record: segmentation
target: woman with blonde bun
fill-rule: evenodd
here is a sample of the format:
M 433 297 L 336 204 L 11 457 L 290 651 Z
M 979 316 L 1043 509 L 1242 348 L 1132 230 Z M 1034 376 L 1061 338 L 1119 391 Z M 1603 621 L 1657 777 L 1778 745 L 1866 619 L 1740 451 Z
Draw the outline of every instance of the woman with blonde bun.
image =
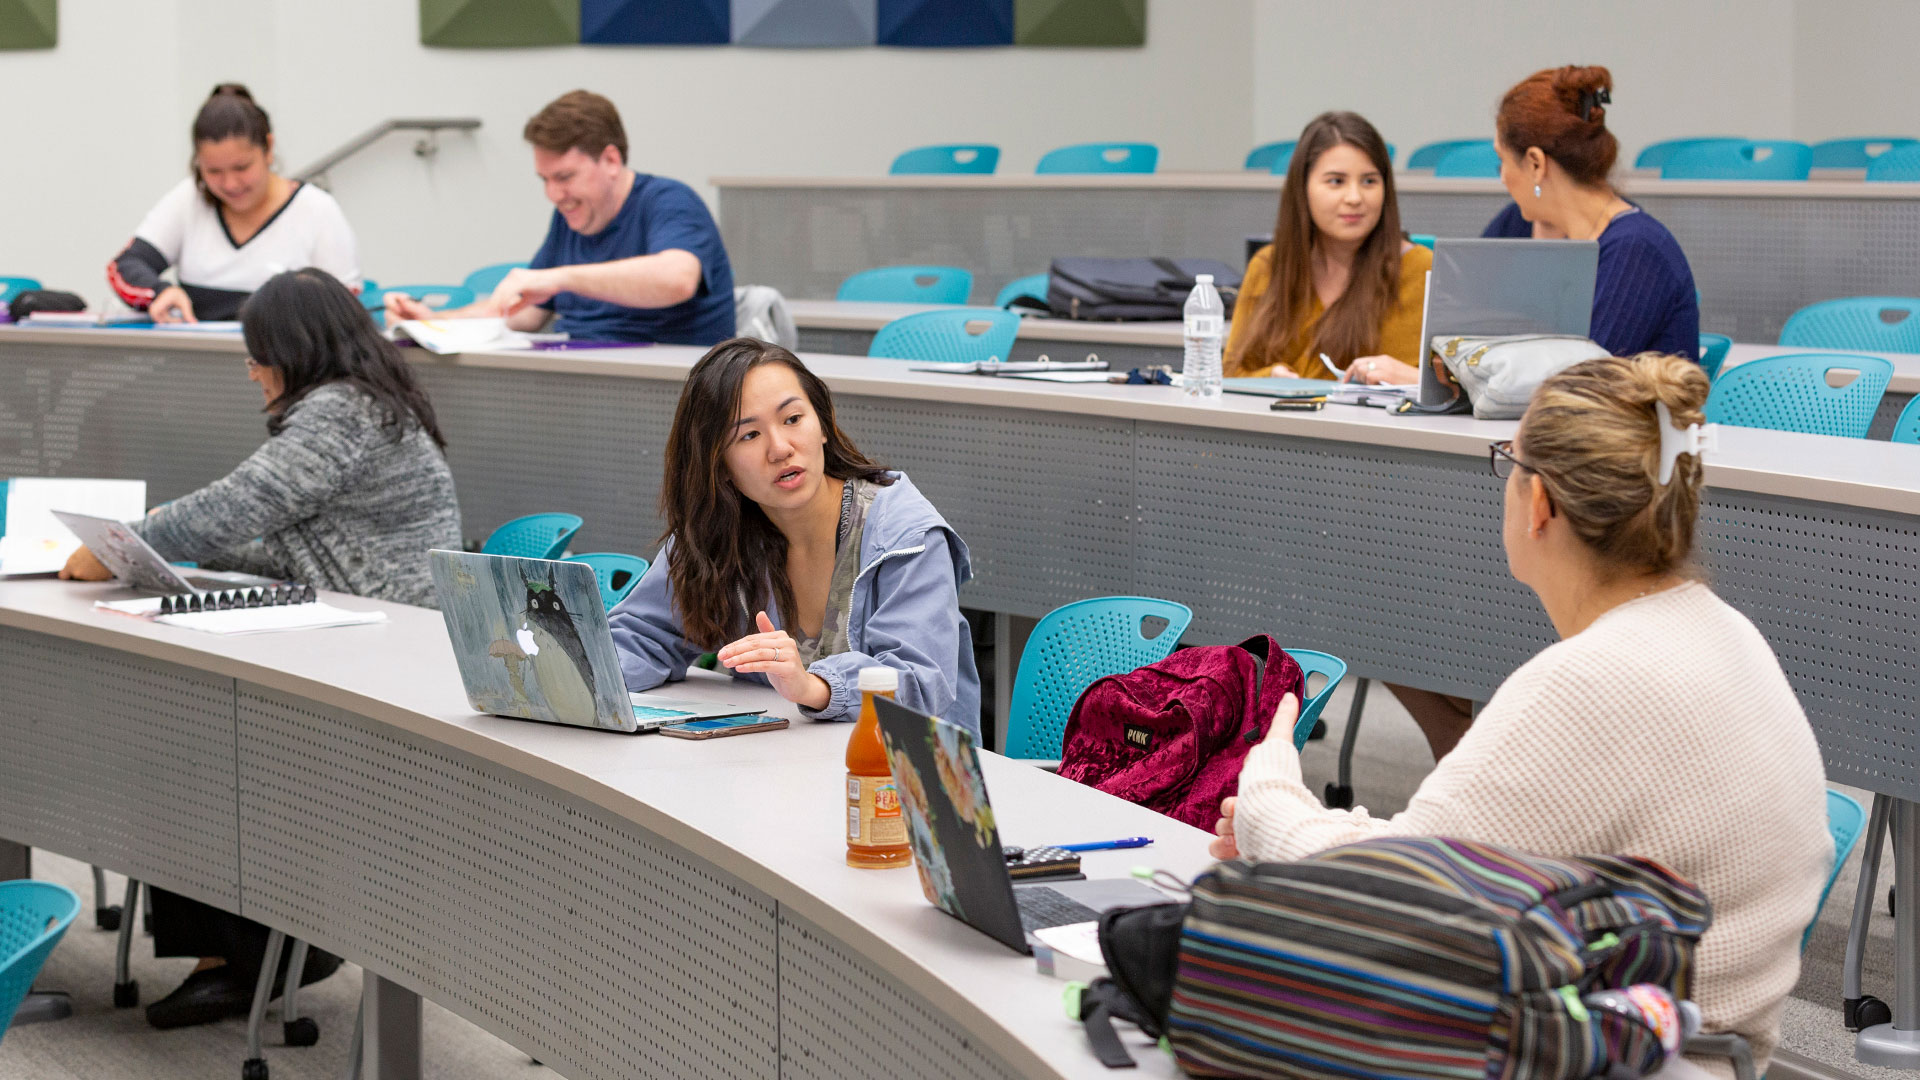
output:
M 1708 1032 L 1735 1032 L 1749 1039 L 1760 1073 L 1776 1045 L 1783 1001 L 1799 975 L 1799 939 L 1814 913 L 1834 850 L 1825 826 L 1823 766 L 1812 732 L 1771 648 L 1748 619 L 1688 573 L 1703 476 L 1697 437 L 1709 381 L 1693 362 L 1665 354 L 1583 362 L 1549 379 L 1536 394 L 1515 438 L 1490 447 L 1491 470 L 1505 481 L 1503 540 L 1511 572 L 1535 591 L 1561 638 L 1510 675 L 1453 751 L 1441 760 L 1401 813 L 1385 819 L 1323 807 L 1305 785 L 1289 734 L 1298 702 L 1284 701 L 1269 738 L 1248 756 L 1236 798 L 1224 803 L 1213 854 L 1262 861 L 1290 860 L 1348 842 L 1385 835 L 1457 837 L 1505 845 L 1548 856 L 1615 852 L 1653 859 L 1700 887 L 1713 905 L 1713 922 L 1698 951 L 1695 993 Z M 1725 1062 L 1700 1061 L 1699 1066 L 1729 1077 Z

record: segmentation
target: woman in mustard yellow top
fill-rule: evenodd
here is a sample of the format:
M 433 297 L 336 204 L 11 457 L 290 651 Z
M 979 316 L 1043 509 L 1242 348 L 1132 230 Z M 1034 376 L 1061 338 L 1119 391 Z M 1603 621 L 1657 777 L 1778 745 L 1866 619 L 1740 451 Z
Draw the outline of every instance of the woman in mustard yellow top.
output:
M 1371 384 L 1416 382 L 1426 274 L 1432 264 L 1429 250 L 1406 242 L 1400 228 L 1390 160 L 1384 140 L 1367 120 L 1352 112 L 1328 112 L 1309 122 L 1297 142 L 1281 195 L 1273 242 L 1256 253 L 1248 265 L 1228 338 L 1224 366 L 1226 376 L 1338 377 L 1320 359 L 1323 353 L 1352 380 Z

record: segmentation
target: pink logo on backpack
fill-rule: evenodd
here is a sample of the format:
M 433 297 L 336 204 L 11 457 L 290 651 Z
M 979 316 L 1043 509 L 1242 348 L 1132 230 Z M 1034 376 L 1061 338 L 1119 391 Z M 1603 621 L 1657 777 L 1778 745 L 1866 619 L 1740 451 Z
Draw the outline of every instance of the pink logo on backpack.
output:
M 1064 731 L 1061 775 L 1211 831 L 1223 799 L 1236 794 L 1240 769 L 1248 752 L 1264 738 L 1281 699 L 1289 693 L 1304 701 L 1304 673 L 1270 635 L 1259 635 L 1234 646 L 1207 646 L 1184 649 L 1153 665 L 1096 680 L 1077 700 Z

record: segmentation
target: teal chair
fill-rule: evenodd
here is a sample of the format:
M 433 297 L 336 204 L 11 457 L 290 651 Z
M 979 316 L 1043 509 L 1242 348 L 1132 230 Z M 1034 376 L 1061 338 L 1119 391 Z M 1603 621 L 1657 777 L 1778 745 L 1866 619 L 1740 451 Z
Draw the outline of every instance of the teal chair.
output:
M 1707 333 L 1699 334 L 1700 340 L 1699 364 L 1711 382 L 1716 377 L 1732 345 L 1732 339 L 1726 335 Z
M 889 171 L 891 175 L 932 174 L 991 174 L 995 172 L 1000 154 L 999 147 L 988 144 L 952 144 L 922 147 L 906 151 L 894 159 Z
M 386 294 L 397 293 L 412 297 L 436 311 L 461 307 L 474 303 L 475 291 L 464 285 L 400 285 L 387 287 L 378 290 L 383 298 Z
M 1877 158 L 1894 150 L 1920 145 L 1920 139 L 1908 137 L 1884 136 L 1833 139 L 1814 144 L 1812 148 L 1812 168 L 1843 169 L 1868 169 Z
M 37 279 L 26 277 L 0 276 L 0 303 L 8 303 L 16 296 L 23 292 L 41 289 L 43 284 Z
M 1870 181 L 1901 182 L 1920 182 L 1920 146 L 1908 146 L 1888 151 L 1875 158 L 1867 168 L 1866 179 Z
M 1408 234 L 1408 241 L 1414 244 L 1425 247 L 1431 251 L 1434 247 L 1438 237 L 1429 234 Z
M 1662 179 L 1725 180 L 1807 180 L 1812 164 L 1812 149 L 1803 143 L 1781 140 L 1752 140 L 1743 142 L 1708 142 L 1682 148 L 1672 154 L 1660 170 Z
M 564 561 L 586 563 L 595 574 L 605 609 L 610 611 L 633 590 L 650 565 L 647 559 L 623 553 L 599 552 L 567 556 Z
M 527 268 L 529 264 L 525 262 L 505 262 L 482 267 L 467 275 L 462 284 L 475 296 L 490 296 L 498 285 L 512 270 Z
M 1039 174 L 1148 173 L 1156 172 L 1158 147 L 1149 143 L 1086 143 L 1059 148 L 1044 154 L 1034 170 Z
M 0 881 L 0 1039 L 4 1036 L 45 961 L 81 909 L 81 900 L 74 892 L 58 884 L 31 880 Z
M 949 266 L 923 265 L 919 266 L 889 266 L 859 272 L 844 280 L 836 294 L 836 300 L 846 301 L 945 304 L 965 304 L 971 295 L 973 274 L 967 269 Z
M 1890 439 L 1894 443 L 1920 444 L 1920 396 L 1916 396 L 1903 408 L 1897 419 Z
M 1779 342 L 1783 346 L 1880 352 L 1920 353 L 1920 308 L 1920 299 L 1905 297 L 1849 297 L 1813 304 L 1794 312 L 1787 320 L 1781 332 Z
M 1786 354 L 1747 362 L 1725 370 L 1713 382 L 1705 407 L 1707 421 L 1728 425 L 1857 438 L 1866 437 L 1882 395 L 1891 378 L 1892 364 L 1881 358 L 1832 353 Z M 1844 387 L 1834 388 L 1828 384 L 1829 372 L 1855 371 L 1859 374 Z
M 876 333 L 869 346 L 868 356 L 931 363 L 977 363 L 985 360 L 1008 360 L 1020 326 L 1020 315 L 1000 308 L 962 308 L 909 315 L 889 322 Z
M 1156 663 L 1171 654 L 1191 620 L 1191 609 L 1177 602 L 1141 597 L 1105 597 L 1072 602 L 1054 610 L 1040 620 L 1026 642 L 1017 671 L 1006 729 L 1006 754 L 1013 758 L 1054 761 L 1060 757 L 1066 723 L 1079 696 L 1097 679 Z
M 1287 652 L 1300 665 L 1307 680 L 1307 697 L 1303 702 L 1293 733 L 1293 740 L 1297 750 L 1304 747 L 1331 694 L 1345 676 L 1348 667 L 1343 660 L 1330 654 L 1313 650 L 1288 648 Z M 1318 691 L 1311 689 L 1314 677 L 1323 677 L 1324 681 Z
M 1726 143 L 1731 144 L 1744 144 L 1748 141 L 1745 137 L 1725 136 L 1679 138 L 1660 141 L 1644 147 L 1634 161 L 1634 168 L 1642 170 L 1661 170 L 1675 153 L 1694 146 Z
M 1455 148 L 1442 157 L 1435 165 L 1434 176 L 1441 177 L 1499 178 L 1501 165 L 1499 154 L 1491 142 L 1481 142 Z
M 1249 171 L 1276 173 L 1285 173 L 1298 140 L 1284 140 L 1264 144 L 1256 147 L 1245 158 L 1243 168 Z
M 481 552 L 485 554 L 538 559 L 557 559 L 563 555 L 568 544 L 583 524 L 583 520 L 574 514 L 549 512 L 529 515 L 514 519 L 493 530 L 481 545 Z
M 1044 304 L 1046 299 L 1050 274 L 1042 273 L 1022 277 L 1014 280 L 999 290 L 994 299 L 994 307 L 1006 308 L 1015 300 L 1022 297 L 1030 297 L 1038 299 Z
M 1410 170 L 1435 168 L 1449 153 L 1458 149 L 1476 146 L 1492 147 L 1491 139 L 1466 139 L 1464 140 L 1445 140 L 1432 143 L 1417 148 L 1408 159 L 1405 167 Z

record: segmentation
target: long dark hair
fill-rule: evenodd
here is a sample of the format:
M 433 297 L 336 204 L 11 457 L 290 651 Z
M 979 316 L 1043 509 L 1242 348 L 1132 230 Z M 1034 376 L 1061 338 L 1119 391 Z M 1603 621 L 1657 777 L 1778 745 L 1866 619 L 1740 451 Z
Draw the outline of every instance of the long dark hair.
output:
M 347 381 L 368 393 L 386 412 L 384 424 L 398 440 L 410 423 L 417 423 L 441 449 L 447 444 L 438 427 L 432 406 L 397 347 L 380 334 L 366 309 L 341 282 L 323 270 L 308 268 L 276 274 L 248 299 L 241 314 L 245 344 L 254 363 L 274 369 L 283 379 L 283 392 L 267 406 L 270 433 L 279 434 L 286 411 L 316 388 L 335 382 Z
M 789 627 L 796 624 L 795 598 L 786 570 L 788 541 L 757 503 L 739 493 L 732 483 L 723 456 L 733 436 L 744 380 L 751 369 L 774 362 L 793 370 L 823 431 L 825 475 L 840 480 L 862 479 L 883 485 L 892 483 L 883 467 L 863 455 L 837 426 L 828 387 L 788 349 L 752 338 L 736 337 L 714 346 L 690 371 L 677 407 L 666 450 L 660 506 L 673 547 L 669 573 L 683 637 L 702 649 L 716 649 L 744 632 L 754 612 L 765 607 L 769 596 Z
M 254 100 L 249 90 L 240 83 L 224 83 L 216 86 L 198 111 L 192 126 L 192 141 L 196 152 L 201 142 L 217 142 L 236 137 L 243 138 L 264 152 L 270 152 L 271 123 L 267 114 Z M 196 186 L 205 200 L 218 210 L 220 202 L 201 177 L 197 166 L 190 157 L 189 167 Z
M 1238 355 L 1227 358 L 1231 372 L 1287 362 L 1307 350 L 1326 353 L 1341 364 L 1379 352 L 1380 327 L 1398 299 L 1402 236 L 1392 166 L 1384 140 L 1367 120 L 1353 112 L 1326 112 L 1308 123 L 1296 143 L 1281 195 L 1270 256 L 1270 284 L 1247 317 L 1252 322 Z M 1383 200 L 1380 219 L 1357 253 L 1346 290 L 1321 316 L 1310 340 L 1303 340 L 1313 307 L 1312 252 L 1317 236 L 1306 192 L 1309 173 L 1324 152 L 1340 144 L 1352 145 L 1366 155 L 1382 176 Z

